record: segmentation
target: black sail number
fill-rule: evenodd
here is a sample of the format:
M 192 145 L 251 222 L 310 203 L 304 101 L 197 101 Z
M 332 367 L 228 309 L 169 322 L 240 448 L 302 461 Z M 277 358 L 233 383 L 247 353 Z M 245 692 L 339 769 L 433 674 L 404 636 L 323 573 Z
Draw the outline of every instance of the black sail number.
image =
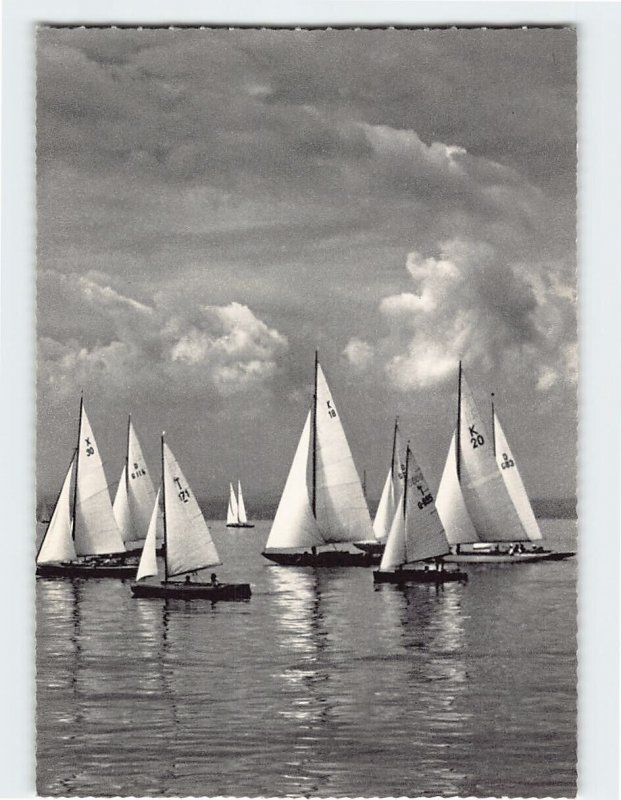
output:
M 471 425 L 469 428 L 470 442 L 473 449 L 484 445 L 485 441 L 484 437 L 477 431 L 475 425 Z
M 331 403 L 332 401 L 331 400 L 327 400 L 326 405 L 327 405 L 328 413 L 329 417 L 334 418 L 337 416 L 336 410 L 332 407 Z
M 177 485 L 179 489 L 178 496 L 181 501 L 185 503 L 189 501 L 190 497 L 190 493 L 188 489 L 183 487 L 179 478 L 175 476 L 174 481 Z

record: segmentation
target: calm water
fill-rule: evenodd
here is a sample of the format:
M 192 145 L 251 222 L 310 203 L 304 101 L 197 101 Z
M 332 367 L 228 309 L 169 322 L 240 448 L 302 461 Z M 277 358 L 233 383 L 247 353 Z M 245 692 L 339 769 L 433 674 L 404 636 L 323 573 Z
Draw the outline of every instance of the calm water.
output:
M 243 604 L 132 599 L 128 582 L 37 580 L 38 750 L 38 792 L 49 795 L 284 795 L 361 796 L 382 795 L 573 796 L 575 792 L 576 560 L 511 567 L 469 567 L 468 585 L 447 584 L 442 591 L 422 584 L 403 589 L 388 585 L 374 588 L 370 569 L 317 570 L 271 566 L 260 555 L 270 524 L 261 521 L 253 531 L 229 531 L 217 521 L 210 525 L 225 565 L 218 570 L 219 578 L 252 582 L 253 599 Z M 560 549 L 575 549 L 574 521 L 543 521 L 546 542 Z

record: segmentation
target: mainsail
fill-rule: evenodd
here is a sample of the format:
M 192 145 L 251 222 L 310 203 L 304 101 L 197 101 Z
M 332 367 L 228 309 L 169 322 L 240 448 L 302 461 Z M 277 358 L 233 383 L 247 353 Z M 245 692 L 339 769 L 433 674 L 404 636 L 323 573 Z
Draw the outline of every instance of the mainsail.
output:
M 519 472 L 515 458 L 511 450 L 495 410 L 493 416 L 496 458 L 503 480 L 529 539 L 537 542 L 543 538 Z
M 156 540 L 159 514 L 160 510 L 159 503 L 159 498 L 160 492 L 158 490 L 151 516 L 137 572 L 136 579 L 138 581 L 144 578 L 158 575 L 158 571 L 156 551 Z
M 403 497 L 396 511 L 380 566 L 380 571 L 392 571 L 409 563 L 443 555 L 449 552 L 449 545 L 432 497 L 421 469 L 408 446 L 406 453 L 405 478 Z
M 364 538 L 371 538 L 372 530 L 370 517 L 360 482 L 339 416 L 323 373 L 316 359 L 315 392 L 312 411 L 308 414 L 266 546 L 266 551 L 281 548 L 296 548 L 338 543 L 351 543 Z
M 317 365 L 315 428 L 316 434 L 316 495 L 315 516 L 325 542 L 353 542 L 372 537 L 372 526 L 367 505 L 340 418 L 321 367 Z
M 238 522 L 242 524 L 247 524 L 247 517 L 240 481 L 238 481 Z
M 221 564 L 216 548 L 201 510 L 193 493 L 171 450 L 166 443 L 162 440 L 163 481 L 164 491 L 164 520 L 166 549 L 165 553 L 167 578 Z
M 237 501 L 233 487 L 230 482 L 230 488 L 229 501 L 227 511 L 227 525 L 237 524 L 238 520 L 238 506 Z
M 76 458 L 74 454 L 67 472 L 50 521 L 36 560 L 39 564 L 76 559 L 76 553 L 72 538 L 71 501 L 70 490 L 74 473 Z
M 400 462 L 401 447 L 398 426 L 398 420 L 395 420 L 391 462 L 373 524 L 373 530 L 376 540 L 385 543 L 393 521 L 396 509 L 400 502 L 403 489 L 404 467 Z
M 76 470 L 73 535 L 77 555 L 86 555 L 124 552 L 125 548 L 122 537 L 114 517 L 106 478 L 101 457 L 82 401 L 80 416 L 79 437 L 76 460 Z
M 296 450 L 266 545 L 266 550 L 315 546 L 325 544 L 310 505 L 306 475 L 310 444 L 311 412 L 309 412 Z

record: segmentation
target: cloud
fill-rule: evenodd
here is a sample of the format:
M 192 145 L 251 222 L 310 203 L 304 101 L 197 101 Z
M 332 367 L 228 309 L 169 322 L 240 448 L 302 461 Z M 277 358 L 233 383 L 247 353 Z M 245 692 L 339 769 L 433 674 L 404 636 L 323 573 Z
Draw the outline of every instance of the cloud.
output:
M 78 327 L 91 331 L 91 337 L 61 336 L 56 329 L 53 336 L 42 334 L 39 345 L 39 386 L 45 400 L 50 393 L 58 401 L 76 394 L 80 388 L 109 397 L 116 395 L 135 397 L 150 391 L 164 391 L 172 398 L 177 394 L 192 395 L 201 394 L 225 396 L 263 388 L 278 371 L 278 360 L 288 351 L 287 339 L 256 316 L 249 307 L 237 302 L 219 306 L 196 303 L 188 296 L 170 303 L 160 294 L 150 305 L 121 294 L 105 282 L 106 275 L 89 273 L 76 281 L 49 271 L 44 275 L 48 285 L 56 284 L 58 293 L 64 297 L 63 317 L 76 320 Z
M 343 352 L 349 363 L 357 370 L 363 370 L 368 367 L 373 359 L 374 353 L 372 346 L 366 342 L 356 337 L 351 337 Z
M 389 326 L 389 334 L 380 339 L 377 346 L 383 353 L 386 373 L 393 385 L 400 390 L 422 389 L 442 383 L 454 374 L 457 361 L 463 360 L 487 372 L 505 373 L 511 370 L 512 363 L 520 363 L 520 373 L 531 372 L 536 378 L 537 390 L 545 392 L 561 380 L 571 383 L 576 380 L 575 357 L 575 310 L 572 293 L 562 282 L 562 266 L 550 264 L 539 271 L 537 280 L 519 263 L 504 260 L 498 252 L 486 242 L 456 239 L 442 243 L 442 255 L 425 257 L 417 251 L 409 252 L 407 266 L 413 291 L 383 297 L 378 308 Z

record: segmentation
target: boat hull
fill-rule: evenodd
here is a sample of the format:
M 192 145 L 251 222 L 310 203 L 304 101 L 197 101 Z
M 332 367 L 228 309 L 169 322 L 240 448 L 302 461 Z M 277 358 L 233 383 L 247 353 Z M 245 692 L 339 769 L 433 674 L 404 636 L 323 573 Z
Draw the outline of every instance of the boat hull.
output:
M 471 552 L 447 555 L 443 558 L 445 563 L 467 564 L 504 564 L 531 563 L 546 560 L 562 560 L 574 556 L 575 552 L 560 552 L 546 551 L 536 552 L 528 551 L 530 552 L 508 554 L 507 552 L 494 553 L 478 552 Z
M 251 597 L 250 584 L 220 584 L 215 586 L 211 584 L 190 582 L 192 583 L 168 581 L 159 583 L 137 582 L 131 584 L 131 591 L 134 596 L 140 598 L 169 598 L 189 600 L 198 599 L 206 599 L 212 601 L 229 601 L 246 600 Z
M 53 563 L 37 565 L 36 576 L 46 578 L 110 578 L 125 579 L 135 577 L 137 568 L 136 564 L 110 564 L 96 563 L 92 564 L 73 562 L 67 563 Z
M 263 556 L 279 565 L 303 567 L 368 567 L 374 563 L 373 558 L 370 553 L 353 553 L 345 551 L 327 551 L 314 554 L 310 553 L 290 553 L 262 552 Z
M 380 556 L 380 558 L 383 553 L 385 548 L 385 543 L 381 542 L 373 541 L 362 541 L 353 543 L 355 547 L 364 552 L 369 553 L 374 556 Z
M 253 528 L 255 527 L 253 523 L 227 523 L 226 527 L 229 528 Z
M 387 571 L 374 571 L 373 574 L 374 583 L 386 583 L 399 584 L 416 582 L 417 583 L 442 583 L 450 581 L 455 581 L 466 582 L 468 579 L 467 573 L 458 570 L 414 569 L 403 569 L 389 572 Z

